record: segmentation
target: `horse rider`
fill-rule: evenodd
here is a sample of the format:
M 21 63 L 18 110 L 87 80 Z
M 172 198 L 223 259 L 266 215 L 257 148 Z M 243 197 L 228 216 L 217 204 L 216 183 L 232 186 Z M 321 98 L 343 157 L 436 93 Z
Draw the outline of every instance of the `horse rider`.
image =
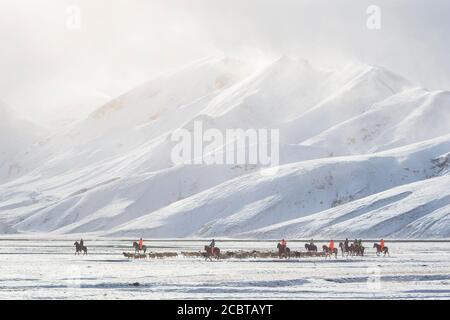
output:
M 347 237 L 344 242 L 344 248 L 347 250 L 349 247 L 349 241 Z
M 139 251 L 141 251 L 143 247 L 143 240 L 144 239 L 140 238 L 139 243 Z
M 381 239 L 380 243 L 381 249 L 381 251 L 384 251 L 385 243 L 384 239 Z
M 82 249 L 84 245 L 84 241 L 81 237 L 80 244 L 80 246 Z
M 334 251 L 335 245 L 334 244 L 334 240 L 330 240 L 329 248 L 331 253 L 335 252 Z
M 285 239 L 282 239 L 280 243 L 282 247 L 283 250 L 285 250 L 287 246 L 287 243 Z
M 312 246 L 314 245 L 313 239 L 312 238 L 309 245 Z

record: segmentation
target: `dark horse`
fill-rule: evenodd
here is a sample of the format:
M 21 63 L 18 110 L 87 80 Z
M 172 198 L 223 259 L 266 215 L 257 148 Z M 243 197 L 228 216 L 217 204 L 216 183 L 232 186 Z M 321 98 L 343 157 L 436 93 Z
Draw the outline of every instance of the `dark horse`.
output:
M 330 256 L 331 257 L 334 253 L 335 257 L 336 258 L 337 258 L 338 250 L 337 248 L 334 248 L 332 251 L 328 246 L 324 245 L 322 246 L 324 254 L 325 252 L 326 257 Z
M 138 242 L 134 241 L 133 244 L 133 246 L 135 250 L 135 254 L 138 254 L 140 252 L 139 247 L 139 246 Z M 147 246 L 143 245 L 142 248 L 143 253 L 145 254 L 147 249 Z
M 344 244 L 346 243 L 341 242 L 340 241 L 339 246 L 340 247 L 342 254 L 343 257 L 346 252 L 347 256 L 349 255 L 353 255 L 353 246 L 349 246 Z
M 317 252 L 318 250 L 317 251 L 317 246 L 311 243 L 312 244 L 307 244 L 309 243 L 305 244 L 305 249 L 309 252 Z
M 76 249 L 75 255 L 76 254 L 81 254 L 83 251 L 84 255 L 87 255 L 87 247 L 83 245 L 81 245 L 77 240 L 74 244 L 74 245 Z
M 205 245 L 204 249 L 206 253 L 205 255 L 205 259 L 206 261 L 208 259 L 212 261 L 213 256 L 216 260 L 220 259 L 220 249 L 217 247 L 211 248 L 210 246 L 206 245 Z
M 378 256 L 382 253 L 384 253 L 384 257 L 387 253 L 390 256 L 389 252 L 388 247 L 384 246 L 384 248 L 382 251 L 381 246 L 382 245 L 375 243 L 374 242 L 373 248 L 376 248 L 377 252 L 377 256 Z
M 281 243 L 279 243 L 277 244 L 278 254 L 280 259 L 284 257 L 283 256 L 286 258 L 290 258 L 290 248 L 289 248 L 286 246 L 281 245 Z
M 361 245 L 357 244 L 353 244 L 351 245 L 353 253 L 353 254 L 357 256 L 364 256 L 364 253 L 365 247 Z

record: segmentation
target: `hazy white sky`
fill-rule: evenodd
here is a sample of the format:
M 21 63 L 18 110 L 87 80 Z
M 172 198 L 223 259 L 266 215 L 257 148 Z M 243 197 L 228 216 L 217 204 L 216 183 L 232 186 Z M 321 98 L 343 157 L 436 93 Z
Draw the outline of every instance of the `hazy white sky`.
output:
M 15 109 L 42 122 L 59 117 L 64 113 L 100 103 L 127 90 L 151 77 L 156 72 L 219 52 L 236 55 L 262 54 L 272 56 L 284 54 L 295 55 L 311 60 L 314 64 L 330 66 L 357 60 L 387 67 L 430 89 L 450 89 L 450 61 L 449 57 L 450 35 L 450 1 L 442 0 L 216 0 L 0 0 L 0 98 Z M 373 31 L 366 27 L 368 5 L 378 5 L 381 9 L 381 30 Z M 69 29 L 72 16 L 71 5 L 81 9 L 81 29 Z

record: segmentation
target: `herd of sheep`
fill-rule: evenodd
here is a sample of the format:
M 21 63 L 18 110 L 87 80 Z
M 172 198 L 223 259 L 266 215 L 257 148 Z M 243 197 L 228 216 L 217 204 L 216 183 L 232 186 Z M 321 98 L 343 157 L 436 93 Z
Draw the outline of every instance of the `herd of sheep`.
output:
M 197 251 L 195 252 L 183 252 L 179 253 L 175 252 L 153 252 L 145 254 L 146 253 L 133 253 L 123 252 L 123 255 L 128 258 L 140 259 L 144 259 L 148 258 L 153 259 L 174 258 L 180 256 L 190 258 L 207 258 L 206 252 L 201 251 Z M 240 250 L 238 251 L 226 251 L 220 253 L 220 259 L 228 259 L 233 258 L 238 259 L 261 258 L 279 258 L 279 253 L 272 251 L 259 251 L 255 250 L 251 251 L 246 251 Z M 291 251 L 288 258 L 317 257 L 324 257 L 326 253 L 320 252 L 311 252 Z

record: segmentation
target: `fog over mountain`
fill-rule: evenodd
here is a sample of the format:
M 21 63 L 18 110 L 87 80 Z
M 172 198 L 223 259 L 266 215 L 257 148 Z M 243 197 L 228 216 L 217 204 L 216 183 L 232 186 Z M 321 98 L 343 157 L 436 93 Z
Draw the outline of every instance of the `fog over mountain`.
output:
M 445 0 L 424 1 L 420 0 L 378 1 L 345 0 L 337 2 L 322 0 L 273 0 L 223 1 L 195 0 L 187 2 L 180 0 L 129 1 L 43 0 L 38 2 L 30 0 L 5 0 L 0 3 L 0 69 L 4 75 L 0 81 L 2 100 L 22 114 L 52 128 L 80 118 L 109 100 L 132 89 L 160 72 L 177 68 L 189 62 L 220 53 L 241 58 L 269 61 L 281 55 L 299 56 L 317 65 L 337 67 L 353 61 L 382 66 L 404 76 L 430 90 L 450 89 L 450 63 L 447 57 L 450 4 Z M 366 25 L 370 16 L 366 9 L 375 4 L 381 9 L 381 29 L 371 31 Z

